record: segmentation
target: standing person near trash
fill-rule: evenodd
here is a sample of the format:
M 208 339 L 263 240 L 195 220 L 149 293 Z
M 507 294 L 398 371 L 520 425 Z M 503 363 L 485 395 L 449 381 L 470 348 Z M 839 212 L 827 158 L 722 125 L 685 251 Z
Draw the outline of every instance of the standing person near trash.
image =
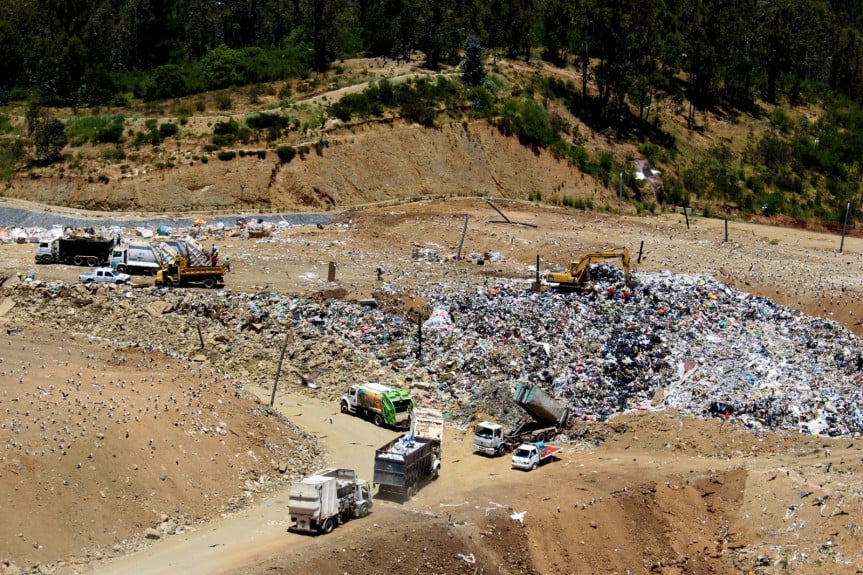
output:
M 230 256 L 226 256 L 224 259 L 224 265 L 227 273 L 231 271 L 231 260 Z

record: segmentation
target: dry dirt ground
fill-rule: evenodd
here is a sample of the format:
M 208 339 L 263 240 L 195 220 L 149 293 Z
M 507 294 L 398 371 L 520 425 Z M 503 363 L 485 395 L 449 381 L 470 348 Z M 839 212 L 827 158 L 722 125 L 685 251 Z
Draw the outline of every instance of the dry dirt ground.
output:
M 137 347 L 120 349 L 88 336 L 87 326 L 17 325 L 0 317 L 0 491 L 4 498 L 0 534 L 0 573 L 29 571 L 124 573 L 306 573 L 366 575 L 381 573 L 535 573 L 855 573 L 863 571 L 861 480 L 863 445 L 858 438 L 831 439 L 793 434 L 754 435 L 730 421 L 693 419 L 670 411 L 632 413 L 605 423 L 579 423 L 582 439 L 566 445 L 563 457 L 531 473 L 512 472 L 506 460 L 472 454 L 468 430 L 452 427 L 446 433 L 442 476 L 405 504 L 378 499 L 370 517 L 345 524 L 328 536 L 308 537 L 287 532 L 285 479 L 328 464 L 355 468 L 369 478 L 374 449 L 396 434 L 337 412 L 337 405 L 316 399 L 314 390 L 293 389 L 277 398 L 275 415 L 266 410 L 270 391 L 188 361 Z M 349 211 L 331 225 L 290 228 L 258 241 L 230 235 L 207 238 L 233 259 L 227 288 L 238 291 L 274 290 L 312 296 L 366 298 L 384 285 L 406 292 L 430 282 L 445 282 L 456 290 L 531 275 L 538 255 L 541 269 L 564 264 L 600 247 L 630 246 L 639 270 L 713 275 L 739 288 L 836 321 L 860 335 L 863 316 L 863 239 L 847 238 L 840 254 L 839 236 L 729 221 L 727 242 L 724 221 L 670 214 L 641 218 L 556 210 L 525 203 L 494 202 L 513 223 L 507 224 L 482 198 L 405 204 Z M 0 270 L 35 272 L 38 279 L 75 280 L 81 268 L 33 265 L 33 244 L 0 245 Z M 161 540 L 143 545 L 143 535 L 146 528 L 161 528 Z M 417 248 L 437 252 L 439 261 L 412 258 Z M 329 261 L 336 264 L 336 283 L 326 282 Z M 423 302 L 406 296 L 402 303 L 422 310 Z M 487 252 L 492 258 L 482 266 L 476 259 Z

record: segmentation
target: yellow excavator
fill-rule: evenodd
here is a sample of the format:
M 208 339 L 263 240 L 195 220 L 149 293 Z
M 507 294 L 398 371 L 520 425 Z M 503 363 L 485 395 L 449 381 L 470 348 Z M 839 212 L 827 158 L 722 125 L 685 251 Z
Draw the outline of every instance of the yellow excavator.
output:
M 630 251 L 627 247 L 616 249 L 607 249 L 585 255 L 577 262 L 572 263 L 569 270 L 560 272 L 548 272 L 546 276 L 546 282 L 553 284 L 560 288 L 571 288 L 590 281 L 590 275 L 589 270 L 590 264 L 601 261 L 615 259 L 620 260 L 624 273 L 625 282 L 628 287 L 632 283 L 630 261 Z

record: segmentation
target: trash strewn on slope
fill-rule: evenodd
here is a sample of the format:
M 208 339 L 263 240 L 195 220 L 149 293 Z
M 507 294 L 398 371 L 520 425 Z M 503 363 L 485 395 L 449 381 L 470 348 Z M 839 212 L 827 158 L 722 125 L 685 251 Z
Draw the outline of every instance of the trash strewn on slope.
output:
M 162 288 L 93 288 L 59 282 L 30 282 L 4 286 L 5 293 L 18 303 L 6 316 L 21 329 L 30 321 L 40 321 L 123 344 L 148 346 L 181 356 L 205 360 L 248 385 L 271 388 L 282 344 L 288 339 L 282 374 L 283 385 L 305 385 L 307 392 L 334 401 L 347 385 L 363 380 L 410 386 L 420 401 L 440 404 L 453 422 L 466 423 L 480 411 L 510 424 L 523 415 L 511 399 L 511 389 L 519 381 L 535 382 L 568 404 L 578 419 L 603 420 L 620 411 L 670 407 L 705 416 L 716 401 L 732 409 L 724 414 L 756 429 L 784 429 L 835 436 L 863 434 L 863 415 L 860 411 L 863 376 L 863 341 L 834 322 L 809 317 L 762 298 L 740 292 L 710 277 L 639 273 L 639 287 L 625 288 L 619 269 L 601 265 L 592 277 L 599 280 L 574 293 L 530 292 L 525 284 L 510 283 L 458 292 L 438 283 L 420 296 L 429 302 L 421 337 L 416 315 L 402 316 L 377 307 L 336 300 L 315 301 L 271 292 L 245 293 L 178 291 Z

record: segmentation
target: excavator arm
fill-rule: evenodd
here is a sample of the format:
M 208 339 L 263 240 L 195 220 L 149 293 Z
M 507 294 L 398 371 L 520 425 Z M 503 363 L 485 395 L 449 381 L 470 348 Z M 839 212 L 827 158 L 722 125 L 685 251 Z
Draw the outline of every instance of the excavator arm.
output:
M 624 247 L 619 249 L 609 249 L 584 255 L 578 262 L 572 262 L 569 272 L 549 273 L 546 278 L 549 282 L 565 285 L 571 285 L 583 283 L 588 280 L 587 273 L 590 264 L 605 260 L 614 259 L 620 260 L 621 265 L 624 271 L 625 281 L 627 285 L 631 283 L 631 257 L 629 247 Z

